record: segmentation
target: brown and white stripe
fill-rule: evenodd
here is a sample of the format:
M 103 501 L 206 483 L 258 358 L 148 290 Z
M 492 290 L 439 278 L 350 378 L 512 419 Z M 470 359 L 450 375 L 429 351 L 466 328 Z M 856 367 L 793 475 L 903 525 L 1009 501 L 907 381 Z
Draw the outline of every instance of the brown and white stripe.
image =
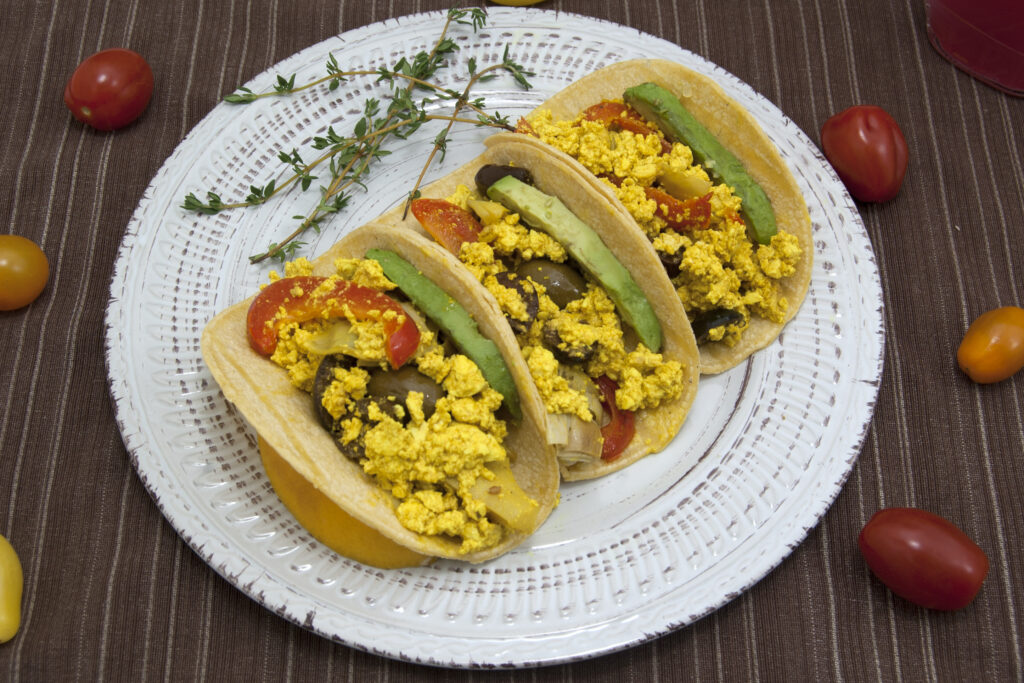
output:
M 0 679 L 15 681 L 86 680 L 290 680 L 773 681 L 784 680 L 884 681 L 1024 680 L 1022 592 L 1024 569 L 1024 374 L 992 387 L 971 384 L 956 369 L 954 353 L 967 323 L 988 308 L 1024 302 L 1024 101 L 1004 96 L 948 65 L 928 44 L 921 1 L 792 0 L 754 3 L 549 0 L 538 7 L 623 23 L 704 56 L 764 94 L 815 141 L 827 116 L 854 103 L 881 104 L 900 122 L 911 149 L 910 168 L 901 194 L 888 204 L 857 205 L 871 239 L 883 286 L 887 345 L 874 419 L 847 484 L 821 522 L 780 566 L 729 604 L 689 626 L 625 651 L 529 671 L 448 671 L 395 661 L 333 643 L 266 610 L 207 567 L 165 520 L 131 465 L 110 401 L 103 357 L 104 311 L 121 238 L 150 180 L 183 138 L 228 91 L 301 49 L 347 30 L 401 15 L 447 8 L 438 0 L 280 2 L 276 0 L 91 1 L 44 0 L 7 4 L 0 26 L 5 127 L 0 133 L 0 212 L 5 231 L 35 239 L 51 259 L 50 284 L 28 309 L 0 314 L 0 531 L 18 548 L 25 574 L 22 627 L 15 640 L 0 646 Z M 871 576 L 855 548 L 858 530 L 878 508 L 905 505 L 927 508 L 956 522 L 987 551 L 993 568 L 976 603 L 952 614 L 925 611 L 894 597 Z M 130 47 L 147 56 L 158 82 L 150 108 L 137 124 L 112 134 L 95 133 L 74 122 L 60 100 L 66 79 L 84 56 L 111 45 Z

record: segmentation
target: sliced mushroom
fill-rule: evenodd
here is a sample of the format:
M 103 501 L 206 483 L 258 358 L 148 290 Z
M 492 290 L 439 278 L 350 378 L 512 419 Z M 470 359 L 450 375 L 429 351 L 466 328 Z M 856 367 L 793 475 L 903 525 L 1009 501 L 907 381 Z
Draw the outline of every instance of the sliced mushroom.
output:
M 517 276 L 530 279 L 535 283 L 543 286 L 547 294 L 559 308 L 563 308 L 571 302 L 583 297 L 587 290 L 587 283 L 583 276 L 569 264 L 559 263 L 546 259 L 534 259 L 521 263 L 515 270 Z
M 515 291 L 526 307 L 526 319 L 522 320 L 511 317 L 505 312 L 506 317 L 515 334 L 519 335 L 527 332 L 532 322 L 536 317 L 539 310 L 539 303 L 537 295 L 532 286 L 512 272 L 502 272 L 495 275 L 495 279 L 501 286 Z
M 587 362 L 596 353 L 596 344 L 583 344 L 579 343 L 573 344 L 565 341 L 560 332 L 558 322 L 553 320 L 545 323 L 543 327 L 543 341 L 546 346 L 560 362 L 568 364 L 581 364 Z
M 743 322 L 744 318 L 743 314 L 735 310 L 720 308 L 699 313 L 690 323 L 698 345 L 710 341 L 710 332 L 716 328 Z
M 522 182 L 529 185 L 533 184 L 532 176 L 526 168 L 503 165 L 488 164 L 481 167 L 477 172 L 475 176 L 475 183 L 480 194 L 487 197 L 487 191 L 490 186 L 505 176 L 512 175 Z
M 367 385 L 367 393 L 369 398 L 378 402 L 383 408 L 385 404 L 404 407 L 409 392 L 418 392 L 423 394 L 423 410 L 426 418 L 433 414 L 437 400 L 444 396 L 444 391 L 435 381 L 424 375 L 410 364 L 396 370 L 382 370 L 373 372 Z
M 672 279 L 678 276 L 685 251 L 685 249 L 680 248 L 674 253 L 668 253 L 657 249 L 656 252 L 669 278 Z
M 339 368 L 352 368 L 355 364 L 355 359 L 342 354 L 338 354 L 325 357 L 321 362 L 314 379 L 312 394 L 312 399 L 315 411 L 321 424 L 332 436 L 339 450 L 348 458 L 357 461 L 363 457 L 365 450 L 361 434 L 357 439 L 347 442 L 341 441 L 344 431 L 340 420 L 335 419 L 323 405 L 323 397 L 327 390 L 334 381 L 334 369 Z M 357 401 L 356 408 L 344 417 L 348 418 L 353 416 L 365 417 L 367 406 L 359 406 Z

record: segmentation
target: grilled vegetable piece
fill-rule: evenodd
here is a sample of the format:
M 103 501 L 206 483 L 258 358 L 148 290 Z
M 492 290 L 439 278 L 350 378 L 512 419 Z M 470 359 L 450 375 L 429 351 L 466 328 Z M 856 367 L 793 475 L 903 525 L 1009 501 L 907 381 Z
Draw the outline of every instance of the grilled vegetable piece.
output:
M 712 177 L 729 186 L 740 196 L 750 232 L 759 243 L 768 244 L 777 231 L 774 211 L 770 201 L 762 188 L 747 172 L 742 163 L 711 134 L 693 115 L 689 113 L 674 94 L 654 83 L 645 83 L 626 89 L 623 98 L 647 120 L 655 123 L 665 136 L 671 140 L 685 144 L 691 149 L 695 161 L 705 168 Z
M 661 325 L 650 303 L 629 272 L 607 247 L 593 229 L 577 217 L 558 199 L 522 182 L 513 176 L 508 175 L 493 183 L 487 190 L 489 197 L 498 201 L 519 214 L 530 225 L 549 234 L 562 244 L 579 266 L 606 290 L 625 321 L 633 327 L 641 341 L 651 350 L 660 352 L 662 343 Z
M 380 262 L 386 276 L 404 292 L 418 309 L 438 325 L 464 354 L 476 363 L 488 384 L 503 396 L 505 405 L 513 416 L 518 419 L 522 415 L 517 391 L 511 374 L 496 345 L 480 333 L 476 323 L 465 310 L 432 281 L 416 270 L 414 266 L 391 251 L 380 249 L 367 250 L 366 256 Z

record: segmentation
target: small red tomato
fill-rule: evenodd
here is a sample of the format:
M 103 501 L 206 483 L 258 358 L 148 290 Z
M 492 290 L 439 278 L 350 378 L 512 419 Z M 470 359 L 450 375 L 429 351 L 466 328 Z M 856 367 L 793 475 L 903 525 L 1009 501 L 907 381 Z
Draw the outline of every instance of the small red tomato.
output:
M 955 610 L 968 605 L 978 593 L 989 569 L 988 557 L 971 539 L 952 523 L 927 511 L 913 508 L 889 508 L 878 511 L 863 528 L 858 539 L 858 545 L 870 569 L 894 593 L 916 604 L 930 609 Z
M 38 297 L 47 284 L 49 273 L 48 259 L 36 243 L 29 239 L 15 235 L 0 235 L 0 311 L 10 311 L 26 306 Z
M 124 127 L 138 118 L 149 103 L 154 85 L 152 70 L 142 56 L 130 50 L 119 48 L 113 48 L 101 51 L 89 57 L 78 66 L 67 83 L 64 95 L 65 103 L 77 119 L 99 130 L 108 131 Z
M 1006 306 L 983 313 L 969 327 L 957 351 L 958 366 L 976 383 L 994 383 L 1008 378 L 1024 368 L 1024 309 L 1014 306 Z
M 830 117 L 821 128 L 821 143 L 825 155 L 849 191 L 856 199 L 866 202 L 881 202 L 895 198 L 902 184 L 908 161 L 908 148 L 901 130 L 895 120 L 884 110 L 876 106 L 858 104 Z

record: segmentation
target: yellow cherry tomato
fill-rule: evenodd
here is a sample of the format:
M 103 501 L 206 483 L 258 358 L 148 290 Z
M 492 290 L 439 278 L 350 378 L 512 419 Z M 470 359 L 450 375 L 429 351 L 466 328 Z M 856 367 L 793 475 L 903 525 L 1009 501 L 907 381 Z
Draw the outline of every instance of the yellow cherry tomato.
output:
M 21 563 L 16 552 L 7 539 L 0 534 L 0 643 L 5 643 L 14 637 L 20 625 L 21 605 L 23 586 L 23 575 Z
M 1024 367 L 1024 309 L 1016 306 L 1006 306 L 986 312 L 977 318 L 969 327 L 958 349 L 957 360 L 960 368 L 974 381 L 980 383 L 994 383 L 1009 378 Z
M 0 311 L 10 311 L 26 306 L 37 298 L 44 288 L 48 280 L 49 268 L 47 257 L 35 242 L 21 236 L 7 234 L 0 236 Z

